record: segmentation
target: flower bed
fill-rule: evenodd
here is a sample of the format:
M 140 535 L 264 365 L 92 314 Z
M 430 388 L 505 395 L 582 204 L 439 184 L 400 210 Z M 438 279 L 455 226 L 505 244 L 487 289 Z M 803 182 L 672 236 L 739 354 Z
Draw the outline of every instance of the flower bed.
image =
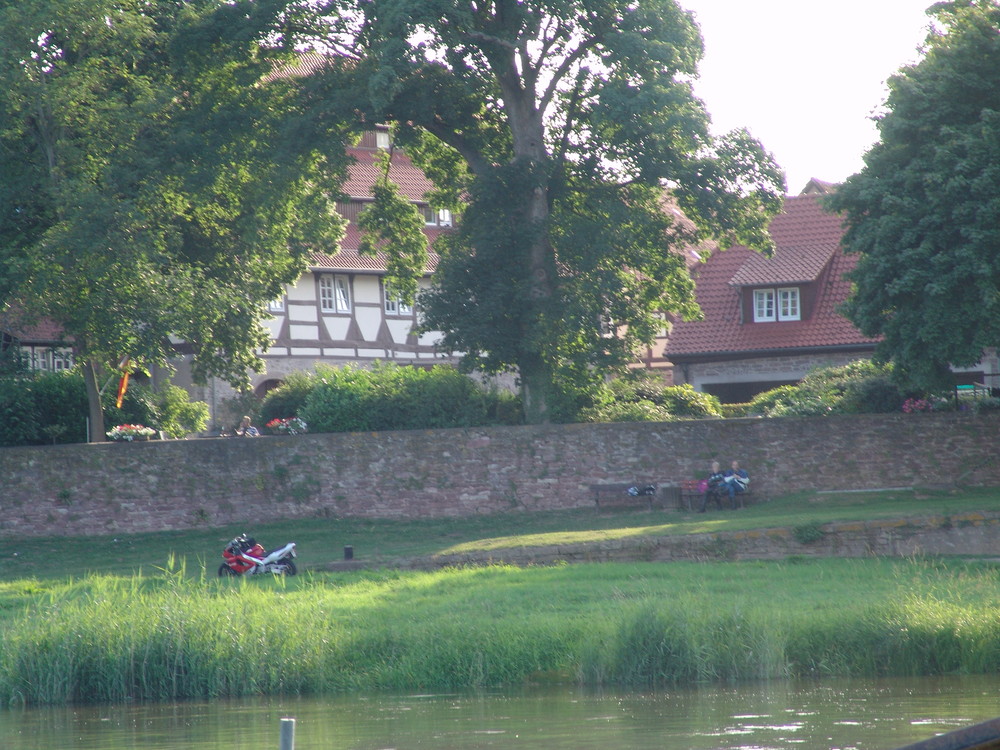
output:
M 307 432 L 307 424 L 301 419 L 296 416 L 291 418 L 276 418 L 266 423 L 265 427 L 276 433 L 293 435 Z
M 157 433 L 154 429 L 139 424 L 137 425 L 124 424 L 116 426 L 105 434 L 114 441 L 126 441 L 130 442 L 137 439 L 147 439 Z

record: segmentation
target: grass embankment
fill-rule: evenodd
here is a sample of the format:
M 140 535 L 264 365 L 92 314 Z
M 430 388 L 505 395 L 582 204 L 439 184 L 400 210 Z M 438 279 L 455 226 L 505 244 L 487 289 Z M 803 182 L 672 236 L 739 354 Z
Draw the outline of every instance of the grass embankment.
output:
M 521 569 L 500 567 L 424 572 L 373 572 L 311 575 L 288 579 L 194 579 L 176 572 L 154 577 L 94 577 L 33 588 L 27 583 L 2 584 L 0 594 L 9 606 L 0 625 L 0 699 L 5 703 L 108 702 L 254 694 L 455 688 L 523 684 L 541 680 L 643 686 L 695 681 L 773 678 L 800 675 L 867 675 L 995 672 L 1000 666 L 1000 579 L 997 568 L 987 563 L 868 559 L 746 563 L 604 564 Z
M 543 680 L 641 686 L 694 681 L 755 679 L 803 675 L 851 675 L 979 673 L 1000 670 L 1000 570 L 992 562 L 911 560 L 798 560 L 764 563 L 604 564 L 521 569 L 506 567 L 418 572 L 384 570 L 307 574 L 287 579 L 216 579 L 214 573 L 222 543 L 240 528 L 194 532 L 76 540 L 26 540 L 0 557 L 0 562 L 0 688 L 2 703 L 147 700 L 265 693 L 429 689 L 520 684 Z M 299 541 L 305 570 L 340 558 L 343 544 L 384 560 L 466 548 L 550 544 L 570 538 L 583 541 L 619 536 L 776 526 L 905 515 L 928 515 L 997 508 L 996 493 L 921 498 L 908 494 L 784 498 L 735 513 L 515 514 L 488 518 L 419 522 L 303 521 L 247 529 L 270 544 Z M 172 550 L 187 552 L 188 561 L 154 569 Z M 67 574 L 103 570 L 129 575 L 94 574 L 68 581 Z
M 498 515 L 404 521 L 326 518 L 294 520 L 168 532 L 67 538 L 0 538 L 0 581 L 33 577 L 43 579 L 82 575 L 92 572 L 132 575 L 136 570 L 152 571 L 170 556 L 185 560 L 189 573 L 205 567 L 212 575 L 221 561 L 221 549 L 230 538 L 245 530 L 271 548 L 292 540 L 298 543 L 300 569 L 320 569 L 343 558 L 343 547 L 351 544 L 356 559 L 368 565 L 394 567 L 398 561 L 439 554 L 473 552 L 509 548 L 586 543 L 653 536 L 732 531 L 770 527 L 792 527 L 836 521 L 861 521 L 908 516 L 929 516 L 984 510 L 1000 510 L 1000 487 L 954 493 L 901 491 L 897 492 L 829 494 L 805 493 L 776 497 L 736 512 L 711 510 L 705 514 L 678 512 L 674 510 L 596 512 L 593 507 L 557 512 L 514 512 Z

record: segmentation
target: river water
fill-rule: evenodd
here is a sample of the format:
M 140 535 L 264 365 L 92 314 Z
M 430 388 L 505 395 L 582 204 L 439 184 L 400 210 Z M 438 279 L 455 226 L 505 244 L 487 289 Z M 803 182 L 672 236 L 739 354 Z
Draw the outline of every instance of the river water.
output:
M 786 681 L 641 692 L 598 691 L 561 687 L 478 693 L 377 695 L 324 698 L 267 698 L 146 705 L 86 706 L 51 708 L 15 708 L 0 710 L 0 747 L 4 750 L 279 750 L 281 717 L 295 717 L 295 750 L 479 750 L 777 750 L 785 748 L 889 750 L 1000 715 L 1000 675 L 914 679 Z

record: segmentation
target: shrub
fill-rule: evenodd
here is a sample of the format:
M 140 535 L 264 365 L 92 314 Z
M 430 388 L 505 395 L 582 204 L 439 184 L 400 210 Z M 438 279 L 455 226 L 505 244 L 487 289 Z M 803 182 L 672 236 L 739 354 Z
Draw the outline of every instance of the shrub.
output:
M 973 402 L 973 413 L 985 413 L 989 412 L 1000 411 L 1000 398 L 991 397 L 977 400 Z
M 798 385 L 780 387 L 758 395 L 751 403 L 751 409 L 756 413 L 762 413 L 767 416 L 805 416 L 835 414 L 885 413 L 900 411 L 906 397 L 893 380 L 891 365 L 879 365 L 867 360 L 860 360 L 842 366 L 819 368 L 806 375 Z
M 581 421 L 664 421 L 672 416 L 695 417 L 718 417 L 722 415 L 722 406 L 717 397 L 697 391 L 689 384 L 667 386 L 660 375 L 643 370 L 635 370 L 610 382 L 605 389 L 606 399 L 581 412 Z M 628 404 L 642 404 L 641 408 L 631 409 Z
M 190 434 L 203 431 L 207 426 L 209 419 L 209 408 L 207 403 L 201 401 L 191 402 L 188 393 L 183 388 L 170 384 L 165 384 L 153 392 L 159 414 L 159 428 L 172 438 L 181 438 Z
M 780 406 L 788 406 L 794 399 L 798 391 L 797 386 L 791 385 L 783 385 L 756 395 L 747 406 L 747 413 L 771 416 L 773 411 Z
M 260 409 L 260 418 L 264 424 L 275 419 L 283 419 L 298 416 L 310 394 L 319 380 L 320 375 L 303 372 L 293 372 L 288 375 L 279 387 L 269 392 L 265 397 Z M 334 369 L 320 364 L 316 373 Z
M 579 422 L 662 422 L 671 421 L 673 418 L 666 408 L 651 401 L 642 400 L 640 401 L 614 402 L 588 408 L 581 411 L 579 415 Z
M 663 404 L 669 413 L 676 416 L 703 417 L 722 417 L 722 406 L 718 398 L 711 394 L 697 391 L 689 384 L 666 387 L 663 391 Z
M 298 415 L 308 423 L 311 432 L 325 432 L 422 429 L 482 425 L 494 423 L 490 413 L 510 412 L 514 401 L 484 388 L 453 368 L 438 365 L 429 370 L 378 362 L 371 370 L 364 370 L 352 365 L 318 372 L 315 383 Z
M 30 445 L 38 440 L 38 418 L 35 412 L 35 404 L 29 393 L 26 380 L 2 379 L 0 383 L 0 447 Z

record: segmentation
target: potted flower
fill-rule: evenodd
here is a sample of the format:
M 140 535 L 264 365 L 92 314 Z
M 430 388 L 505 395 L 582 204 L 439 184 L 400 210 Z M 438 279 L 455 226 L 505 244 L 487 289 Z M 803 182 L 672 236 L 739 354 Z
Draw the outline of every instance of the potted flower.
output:
M 289 418 L 277 418 L 273 419 L 264 426 L 274 432 L 281 434 L 295 435 L 307 432 L 307 424 L 301 419 L 297 417 Z
M 134 425 L 128 424 L 123 424 L 114 427 L 106 433 L 108 437 L 115 441 L 124 441 L 131 442 L 135 440 L 147 440 L 157 432 L 153 429 L 139 424 Z

